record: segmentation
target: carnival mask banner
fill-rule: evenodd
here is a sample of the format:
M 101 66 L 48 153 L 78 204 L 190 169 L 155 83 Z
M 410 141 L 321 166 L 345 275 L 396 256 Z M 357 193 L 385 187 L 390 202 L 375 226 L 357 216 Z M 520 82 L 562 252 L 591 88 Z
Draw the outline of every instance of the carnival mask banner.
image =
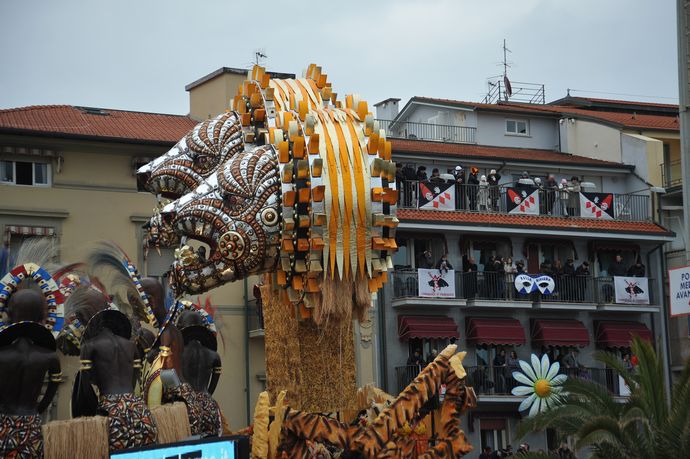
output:
M 531 187 L 526 188 L 506 188 L 507 206 L 508 213 L 513 214 L 535 215 L 539 215 L 539 196 L 538 189 Z
M 541 294 L 548 295 L 553 293 L 555 289 L 555 282 L 552 277 L 545 275 L 538 274 L 536 275 L 520 274 L 515 277 L 514 285 L 519 294 L 527 294 L 539 291 Z
M 419 208 L 423 209 L 442 210 L 446 211 L 455 210 L 455 188 L 453 183 L 434 183 L 427 181 L 419 182 Z
M 607 219 L 614 219 L 613 198 L 613 194 L 609 193 L 590 193 L 580 192 L 580 216 L 584 218 Z
M 632 304 L 650 304 L 648 278 L 644 277 L 614 277 L 615 303 Z
M 455 298 L 455 274 L 454 270 L 423 269 L 418 269 L 418 291 L 420 297 L 437 298 Z

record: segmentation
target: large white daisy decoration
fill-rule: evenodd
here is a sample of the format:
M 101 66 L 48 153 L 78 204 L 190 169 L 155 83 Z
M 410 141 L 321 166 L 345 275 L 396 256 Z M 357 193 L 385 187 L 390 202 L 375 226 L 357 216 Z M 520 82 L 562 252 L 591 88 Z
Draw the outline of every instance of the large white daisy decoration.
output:
M 564 374 L 558 374 L 561 365 L 557 362 L 551 364 L 547 355 L 542 355 L 541 361 L 535 354 L 531 354 L 531 365 L 523 360 L 518 361 L 523 372 L 516 371 L 512 373 L 513 379 L 524 385 L 519 385 L 512 389 L 512 394 L 518 396 L 529 396 L 519 405 L 519 411 L 529 410 L 528 416 L 533 416 L 558 404 L 563 389 L 562 385 L 567 378 Z

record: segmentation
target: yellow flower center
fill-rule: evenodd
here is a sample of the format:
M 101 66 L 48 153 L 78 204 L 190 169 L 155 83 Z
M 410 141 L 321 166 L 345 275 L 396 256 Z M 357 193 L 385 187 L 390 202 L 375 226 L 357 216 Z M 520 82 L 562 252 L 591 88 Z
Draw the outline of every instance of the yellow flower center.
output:
M 534 386 L 534 390 L 538 397 L 543 398 L 547 397 L 551 391 L 551 385 L 549 381 L 545 379 L 540 379 L 535 382 Z

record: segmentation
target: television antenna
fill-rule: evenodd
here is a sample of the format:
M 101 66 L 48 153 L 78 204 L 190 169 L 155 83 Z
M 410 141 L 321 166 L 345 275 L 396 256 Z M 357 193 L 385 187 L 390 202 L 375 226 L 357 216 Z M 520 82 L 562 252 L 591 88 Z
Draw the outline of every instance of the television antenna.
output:
M 256 65 L 260 65 L 262 64 L 262 60 L 264 60 L 268 58 L 268 56 L 263 48 L 259 48 L 254 51 L 254 64 Z

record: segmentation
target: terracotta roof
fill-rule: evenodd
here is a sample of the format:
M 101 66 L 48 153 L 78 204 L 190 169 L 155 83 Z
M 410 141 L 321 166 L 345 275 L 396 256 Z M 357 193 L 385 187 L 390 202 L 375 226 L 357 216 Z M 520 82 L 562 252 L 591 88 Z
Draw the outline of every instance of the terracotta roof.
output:
M 672 104 L 649 102 L 632 101 L 615 99 L 595 98 L 587 97 L 572 96 L 560 99 L 558 101 L 554 101 L 555 105 L 563 105 L 556 103 L 560 101 L 566 101 L 568 100 L 590 102 L 596 104 L 603 104 L 626 105 L 668 109 L 669 108 L 678 110 L 678 104 Z
M 407 103 L 417 102 L 428 103 L 452 106 L 463 108 L 482 109 L 496 111 L 515 112 L 526 113 L 544 116 L 557 116 L 557 114 L 547 110 L 541 110 L 542 105 L 532 104 L 503 103 L 497 104 L 489 104 L 474 102 L 461 101 L 449 99 L 415 96 Z
M 589 158 L 550 150 L 515 148 L 482 146 L 469 144 L 446 143 L 429 141 L 391 138 L 393 153 L 432 153 L 436 155 L 444 155 L 463 158 L 505 160 L 546 163 L 569 164 L 580 166 L 602 167 L 622 169 L 631 169 L 635 167 L 613 162 Z
M 423 97 L 415 96 L 407 103 L 418 102 L 425 102 L 458 107 L 505 112 L 513 112 L 527 114 L 547 116 L 551 115 L 561 117 L 571 115 L 575 117 L 587 118 L 614 124 L 619 127 L 641 130 L 656 130 L 679 131 L 679 120 L 675 114 L 665 115 L 623 113 L 614 111 L 589 110 L 585 108 L 577 108 L 572 106 L 510 103 L 486 104 L 481 103 Z M 661 106 L 659 103 L 654 105 Z
M 174 144 L 198 123 L 187 116 L 82 107 L 64 105 L 52 105 L 50 106 L 33 106 L 0 110 L 0 132 L 55 136 L 59 137 L 114 141 L 133 143 Z
M 505 227 L 549 229 L 561 230 L 594 231 L 635 234 L 672 235 L 673 233 L 652 222 L 643 222 L 612 220 L 604 220 L 581 218 L 571 218 L 544 216 L 516 215 L 493 213 L 485 213 L 454 211 L 439 211 L 401 208 L 397 210 L 397 217 L 403 222 L 419 222 L 452 223 L 473 225 Z
M 679 123 L 678 116 L 674 114 L 669 116 L 638 113 L 631 113 L 608 111 L 592 110 L 577 108 L 566 106 L 545 105 L 540 107 L 541 110 L 556 112 L 566 117 L 570 115 L 577 117 L 602 121 L 614 124 L 620 127 L 638 130 L 654 130 L 679 131 Z

